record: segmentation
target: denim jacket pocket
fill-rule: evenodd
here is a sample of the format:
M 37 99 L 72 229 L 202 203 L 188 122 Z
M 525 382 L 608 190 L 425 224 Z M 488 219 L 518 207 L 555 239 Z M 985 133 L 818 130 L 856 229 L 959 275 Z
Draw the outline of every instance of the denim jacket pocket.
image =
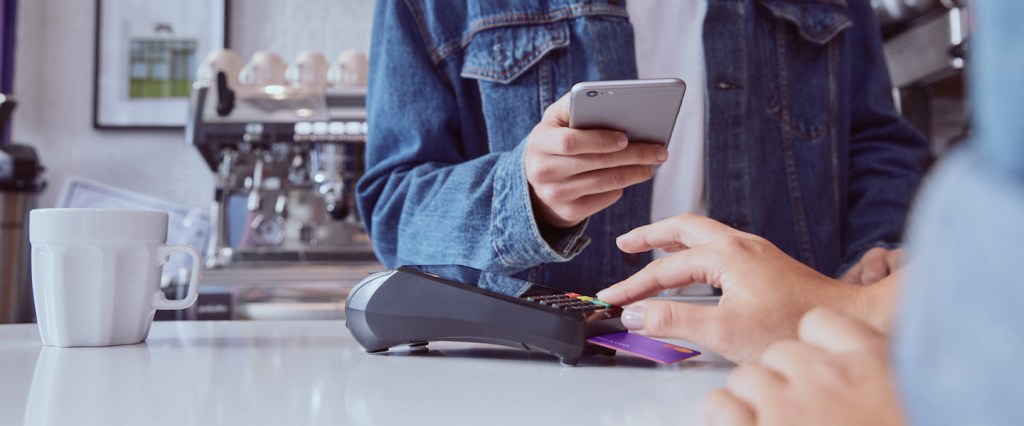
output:
M 485 80 L 503 84 L 511 83 L 542 59 L 551 51 L 569 46 L 569 33 L 566 22 L 555 22 L 553 23 L 529 25 L 512 25 L 487 29 L 476 33 L 466 48 L 465 57 L 461 72 L 461 77 Z
M 486 119 L 489 143 L 491 151 L 507 151 L 515 148 L 541 118 L 545 108 L 555 101 L 564 83 L 559 81 L 559 74 L 566 69 L 567 52 L 570 41 L 568 24 L 561 21 L 546 23 L 520 23 L 489 27 L 476 32 L 466 47 L 460 73 L 461 78 L 475 80 L 480 93 L 479 97 L 483 113 Z
M 761 0 L 761 2 L 777 19 L 787 21 L 796 27 L 799 34 L 806 40 L 819 45 L 824 45 L 834 38 L 844 29 L 854 25 L 845 12 L 847 0 Z
M 783 138 L 810 141 L 821 140 L 835 123 L 836 115 L 835 104 L 838 98 L 839 53 L 843 43 L 838 39 L 844 30 L 853 25 L 846 13 L 845 0 L 760 0 L 761 4 L 771 13 L 759 24 L 765 26 L 763 33 L 773 35 L 759 40 L 767 91 L 766 106 L 769 113 L 777 119 L 783 130 Z

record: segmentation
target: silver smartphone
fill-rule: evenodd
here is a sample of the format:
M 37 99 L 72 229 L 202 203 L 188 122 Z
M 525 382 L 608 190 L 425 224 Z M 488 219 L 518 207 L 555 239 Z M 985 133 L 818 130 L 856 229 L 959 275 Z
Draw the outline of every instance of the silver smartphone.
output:
M 570 127 L 578 129 L 609 129 L 625 132 L 631 142 L 657 143 L 667 145 L 671 137 L 685 92 L 686 86 L 682 80 L 674 78 L 659 79 L 618 80 L 583 82 L 574 85 L 571 90 L 570 119 Z

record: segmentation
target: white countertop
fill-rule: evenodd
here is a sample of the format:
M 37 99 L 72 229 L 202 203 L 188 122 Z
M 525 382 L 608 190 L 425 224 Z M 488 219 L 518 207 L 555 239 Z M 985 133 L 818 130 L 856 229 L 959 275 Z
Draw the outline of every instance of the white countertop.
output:
M 496 424 L 621 425 L 700 424 L 700 404 L 710 391 L 723 385 L 732 364 L 710 353 L 668 366 L 627 355 L 584 358 L 577 367 L 562 366 L 553 356 L 498 346 L 450 342 L 431 343 L 427 352 L 394 351 L 381 355 L 367 355 L 349 334 L 342 321 L 229 321 L 221 322 L 154 322 L 147 342 L 137 345 L 100 348 L 61 348 L 41 346 L 36 324 L 0 325 L 0 423 L 15 425 L 122 425 L 269 424 L 280 425 L 469 425 Z

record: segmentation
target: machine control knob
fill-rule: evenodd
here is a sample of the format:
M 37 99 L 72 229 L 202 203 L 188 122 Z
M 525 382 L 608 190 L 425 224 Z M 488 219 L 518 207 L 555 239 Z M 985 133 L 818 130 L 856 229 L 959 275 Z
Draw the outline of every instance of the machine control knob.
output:
M 294 134 L 299 135 L 307 136 L 311 134 L 313 130 L 313 124 L 310 122 L 296 122 L 294 126 Z
M 253 219 L 250 225 L 256 242 L 262 246 L 276 246 L 281 244 L 284 240 L 286 235 L 285 228 L 285 221 L 280 215 L 274 215 L 258 214 Z

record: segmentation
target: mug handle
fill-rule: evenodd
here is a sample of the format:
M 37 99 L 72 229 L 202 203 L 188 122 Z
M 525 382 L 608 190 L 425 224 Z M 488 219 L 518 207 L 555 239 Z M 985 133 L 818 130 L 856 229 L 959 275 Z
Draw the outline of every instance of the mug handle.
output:
M 191 246 L 183 245 L 167 246 L 165 245 L 158 248 L 158 254 L 161 266 L 167 262 L 169 253 L 182 252 L 189 254 L 192 259 L 192 267 L 186 296 L 182 299 L 178 300 L 170 300 L 166 298 L 162 291 L 158 290 L 154 293 L 152 304 L 155 309 L 172 310 L 178 310 L 187 308 L 194 304 L 198 296 L 199 282 L 201 278 L 202 274 L 201 256 L 197 249 Z

